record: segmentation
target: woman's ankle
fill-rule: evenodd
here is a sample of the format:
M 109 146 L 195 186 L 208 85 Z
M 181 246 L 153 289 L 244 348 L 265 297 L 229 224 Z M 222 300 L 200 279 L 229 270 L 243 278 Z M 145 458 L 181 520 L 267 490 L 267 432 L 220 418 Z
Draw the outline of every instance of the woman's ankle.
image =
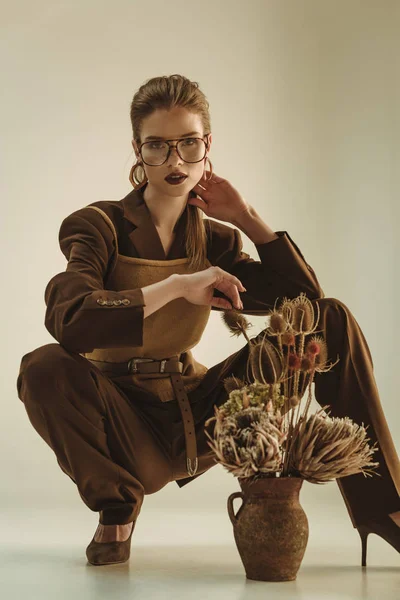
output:
M 117 541 L 120 542 L 126 541 L 129 537 L 133 526 L 133 522 L 125 524 L 105 525 L 99 523 L 93 539 L 97 542 L 102 542 L 104 543 Z

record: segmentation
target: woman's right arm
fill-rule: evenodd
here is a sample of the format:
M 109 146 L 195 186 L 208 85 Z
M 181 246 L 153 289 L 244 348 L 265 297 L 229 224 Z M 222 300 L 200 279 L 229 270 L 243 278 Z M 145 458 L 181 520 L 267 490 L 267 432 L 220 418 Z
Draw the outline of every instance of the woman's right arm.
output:
M 141 288 L 119 291 L 105 290 L 103 282 L 109 268 L 115 261 L 115 245 L 113 233 L 101 215 L 92 209 L 84 207 L 71 214 L 63 220 L 59 232 L 59 242 L 61 250 L 68 261 L 66 270 L 52 277 L 46 287 L 44 294 L 46 307 L 45 326 L 52 336 L 62 345 L 74 352 L 89 352 L 96 348 L 139 346 L 143 344 L 144 297 Z M 109 305 L 102 302 L 108 301 Z
M 209 305 L 225 309 L 230 309 L 233 307 L 238 310 L 243 308 L 239 292 L 245 290 L 239 279 L 216 266 L 213 266 L 191 274 L 173 274 L 164 280 L 142 288 L 143 297 L 145 302 L 144 313 L 145 318 L 172 300 L 181 297 L 185 298 L 188 302 L 199 305 Z M 230 300 L 214 296 L 214 288 L 222 291 Z

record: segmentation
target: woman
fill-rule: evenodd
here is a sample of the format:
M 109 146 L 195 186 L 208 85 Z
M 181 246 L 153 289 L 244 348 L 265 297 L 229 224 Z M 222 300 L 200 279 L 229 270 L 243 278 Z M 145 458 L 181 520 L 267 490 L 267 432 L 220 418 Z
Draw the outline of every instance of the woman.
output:
M 204 433 L 204 423 L 227 398 L 222 379 L 233 374 L 244 379 L 248 345 L 209 369 L 195 360 L 190 350 L 200 341 L 211 310 L 237 309 L 251 315 L 267 315 L 279 297 L 293 298 L 303 292 L 320 307 L 320 325 L 332 356 L 342 358 L 330 372 L 315 375 L 315 397 L 320 404 L 331 406 L 331 415 L 350 417 L 369 426 L 370 442 L 379 441 L 379 477 L 366 478 L 360 473 L 337 481 L 352 521 L 362 536 L 374 530 L 400 551 L 400 466 L 375 385 L 372 360 L 365 337 L 350 310 L 336 298 L 325 298 L 314 271 L 286 231 L 273 232 L 252 207 L 228 181 L 204 169 L 212 141 L 208 103 L 197 84 L 180 75 L 149 79 L 136 93 L 131 104 L 132 142 L 137 160 L 129 176 L 134 189 L 120 201 L 96 201 L 68 215 L 61 224 L 58 242 L 68 262 L 65 272 L 55 274 L 45 289 L 46 314 L 45 325 L 58 343 L 46 344 L 23 356 L 17 383 L 18 394 L 35 429 L 54 451 L 60 468 L 76 483 L 80 496 L 91 510 L 100 512 L 98 528 L 85 552 L 90 563 L 98 565 L 126 561 L 130 555 L 130 540 L 145 494 L 154 493 L 171 481 L 183 486 L 216 464 Z M 255 260 L 242 251 L 241 230 L 253 241 L 261 260 Z

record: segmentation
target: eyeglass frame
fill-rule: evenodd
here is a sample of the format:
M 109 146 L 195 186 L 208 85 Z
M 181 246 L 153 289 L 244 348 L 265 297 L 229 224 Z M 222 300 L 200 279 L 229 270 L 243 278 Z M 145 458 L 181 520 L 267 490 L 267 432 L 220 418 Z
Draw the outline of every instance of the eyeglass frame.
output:
M 164 164 L 168 159 L 170 155 L 172 148 L 175 148 L 178 155 L 184 162 L 190 164 L 194 164 L 202 161 L 205 157 L 209 146 L 208 141 L 208 136 L 211 134 L 206 134 L 202 137 L 194 137 L 190 136 L 185 138 L 178 138 L 166 140 L 150 140 L 139 145 L 138 151 L 144 163 L 149 166 L 160 166 Z M 201 139 L 205 144 L 205 154 L 202 158 L 197 161 L 186 161 L 180 154 L 177 147 L 177 143 L 188 139 Z M 145 162 L 141 150 L 143 145 L 157 141 L 161 141 L 167 143 L 168 147 L 168 152 L 164 162 L 157 165 L 152 165 Z M 177 142 L 174 146 L 170 144 L 171 140 Z M 203 139 L 206 137 L 207 141 Z

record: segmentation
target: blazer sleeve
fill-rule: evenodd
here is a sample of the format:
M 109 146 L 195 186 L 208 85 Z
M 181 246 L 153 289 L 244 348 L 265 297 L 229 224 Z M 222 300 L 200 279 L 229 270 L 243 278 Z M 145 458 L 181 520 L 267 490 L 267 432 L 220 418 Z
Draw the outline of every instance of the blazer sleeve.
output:
M 243 313 L 257 315 L 267 315 L 274 307 L 276 300 L 285 297 L 292 299 L 304 292 L 309 299 L 325 298 L 325 295 L 312 268 L 306 261 L 300 250 L 286 231 L 277 231 L 278 238 L 269 242 L 261 244 L 255 244 L 260 260 L 255 260 L 248 254 L 242 251 L 242 238 L 239 230 L 215 221 L 212 228 L 210 263 L 218 266 L 237 277 L 248 291 L 239 293 L 243 304 Z M 214 295 L 225 296 L 216 289 Z M 218 307 L 212 307 L 213 310 L 225 310 Z
M 84 207 L 71 214 L 62 221 L 59 232 L 59 245 L 68 262 L 66 270 L 52 277 L 45 288 L 44 297 L 46 306 L 45 319 L 45 327 L 58 342 L 69 350 L 79 353 L 90 352 L 96 348 L 105 348 L 143 345 L 144 298 L 141 288 L 119 291 L 105 290 L 104 281 L 116 258 L 116 246 L 113 233 L 108 225 L 97 211 Z

